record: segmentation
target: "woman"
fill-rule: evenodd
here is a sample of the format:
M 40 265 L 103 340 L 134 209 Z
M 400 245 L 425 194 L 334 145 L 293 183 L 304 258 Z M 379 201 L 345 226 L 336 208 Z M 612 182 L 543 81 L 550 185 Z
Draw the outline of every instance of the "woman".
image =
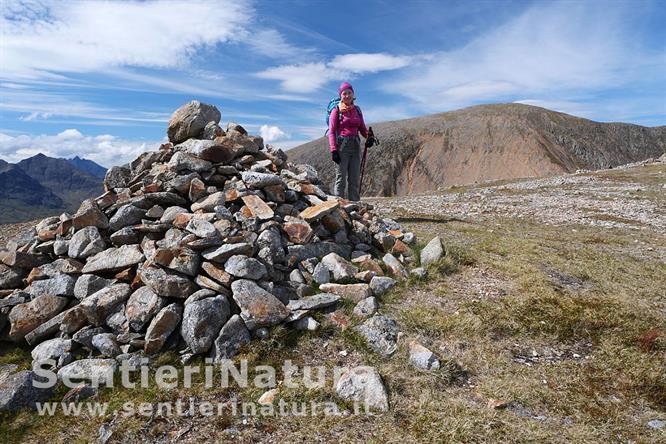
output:
M 345 187 L 347 187 L 347 198 L 352 201 L 360 201 L 360 191 L 359 187 L 362 150 L 359 133 L 367 140 L 368 134 L 360 108 L 354 104 L 355 97 L 352 85 L 343 81 L 338 90 L 341 100 L 338 106 L 331 111 L 329 122 L 329 143 L 332 159 L 337 165 L 334 193 L 339 197 L 345 197 Z

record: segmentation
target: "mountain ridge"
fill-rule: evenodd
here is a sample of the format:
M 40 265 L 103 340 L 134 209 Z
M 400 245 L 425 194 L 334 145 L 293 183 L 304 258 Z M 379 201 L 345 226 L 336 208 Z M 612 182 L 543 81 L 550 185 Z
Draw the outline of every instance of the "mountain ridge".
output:
M 603 169 L 660 156 L 666 149 L 666 126 L 650 127 L 621 123 L 602 123 L 530 105 L 512 103 L 483 105 L 408 119 L 371 123 L 382 145 L 369 149 L 363 187 L 363 196 L 381 196 L 402 195 L 433 190 L 442 185 L 463 185 L 483 181 L 546 176 L 574 172 L 579 169 Z M 334 165 L 330 158 L 326 138 L 322 137 L 289 150 L 290 161 L 311 164 L 319 171 L 324 183 L 331 184 L 335 174 Z
M 13 164 L 3 160 L 0 165 L 0 222 L 5 223 L 22 221 L 55 214 L 66 211 L 72 212 L 76 210 L 82 200 L 99 195 L 103 192 L 102 179 L 93 175 L 89 172 L 80 168 L 67 159 L 53 158 L 38 152 L 36 155 Z

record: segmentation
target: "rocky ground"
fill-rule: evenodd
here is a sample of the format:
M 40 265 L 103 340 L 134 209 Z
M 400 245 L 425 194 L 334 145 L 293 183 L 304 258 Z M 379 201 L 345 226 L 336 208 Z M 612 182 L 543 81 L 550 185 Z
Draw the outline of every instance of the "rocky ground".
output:
M 266 391 L 254 388 L 206 389 L 199 380 L 191 389 L 103 389 L 92 399 L 110 403 L 111 411 L 103 415 L 41 417 L 28 410 L 1 417 L 0 432 L 9 442 L 92 442 L 198 442 L 202 440 L 252 442 L 602 442 L 663 442 L 666 437 L 666 274 L 666 164 L 658 163 L 597 172 L 445 189 L 429 195 L 371 200 L 381 215 L 398 219 L 404 230 L 416 233 L 419 252 L 432 237 L 441 236 L 444 256 L 428 266 L 429 278 L 422 280 L 413 278 L 378 296 L 381 313 L 395 319 L 401 333 L 394 353 L 378 353 L 352 328 L 360 323 L 353 314 L 354 304 L 344 305 L 339 319 L 316 315 L 320 330 L 302 333 L 276 325 L 267 339 L 255 342 L 236 357 L 254 365 L 280 363 L 289 358 L 296 365 L 354 366 L 365 365 L 377 368 L 388 391 L 389 410 L 368 415 L 261 417 L 226 413 L 215 417 L 124 416 L 114 412 L 126 401 L 158 402 L 190 397 L 218 402 L 257 401 Z M 280 387 L 272 396 L 289 401 L 340 401 L 333 387 L 310 389 Z M 415 351 L 414 338 L 435 353 L 440 368 L 425 370 L 409 363 Z M 31 360 L 29 350 L 13 349 L 0 357 L 0 364 L 29 369 Z M 158 361 L 181 367 L 179 355 L 166 353 Z

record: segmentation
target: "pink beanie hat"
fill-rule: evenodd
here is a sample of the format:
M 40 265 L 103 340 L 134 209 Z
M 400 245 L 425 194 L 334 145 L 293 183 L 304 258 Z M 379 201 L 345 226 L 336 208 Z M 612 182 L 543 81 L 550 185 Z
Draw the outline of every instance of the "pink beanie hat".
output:
M 353 92 L 354 92 L 353 88 L 351 84 L 347 82 L 343 82 L 338 89 L 338 92 L 340 96 L 345 89 L 349 89 Z

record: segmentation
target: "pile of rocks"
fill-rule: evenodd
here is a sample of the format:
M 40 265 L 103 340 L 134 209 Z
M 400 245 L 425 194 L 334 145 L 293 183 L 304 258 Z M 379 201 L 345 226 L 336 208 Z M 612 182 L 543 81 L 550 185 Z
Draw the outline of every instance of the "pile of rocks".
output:
M 106 192 L 97 198 L 84 201 L 76 213 L 47 218 L 12 241 L 0 253 L 0 339 L 30 344 L 35 361 L 53 359 L 58 376 L 73 374 L 83 377 L 113 371 L 121 360 L 155 354 L 167 348 L 177 349 L 186 361 L 196 355 L 212 356 L 216 361 L 232 357 L 253 338 L 267 337 L 270 327 L 280 323 L 307 330 L 318 329 L 319 323 L 311 315 L 314 310 L 332 312 L 343 297 L 357 302 L 353 315 L 370 319 L 362 327 L 373 349 L 389 354 L 394 350 L 397 330 L 393 321 L 377 314 L 377 296 L 409 275 L 408 266 L 416 261 L 410 245 L 415 235 L 401 232 L 397 222 L 374 215 L 370 204 L 341 200 L 325 193 L 315 170 L 307 165 L 291 165 L 282 151 L 265 145 L 260 137 L 249 135 L 242 126 L 231 123 L 224 130 L 219 126 L 220 114 L 215 107 L 194 101 L 175 111 L 168 125 L 169 143 L 142 154 L 128 165 L 110 168 L 104 180 Z M 411 270 L 422 277 L 424 269 Z

